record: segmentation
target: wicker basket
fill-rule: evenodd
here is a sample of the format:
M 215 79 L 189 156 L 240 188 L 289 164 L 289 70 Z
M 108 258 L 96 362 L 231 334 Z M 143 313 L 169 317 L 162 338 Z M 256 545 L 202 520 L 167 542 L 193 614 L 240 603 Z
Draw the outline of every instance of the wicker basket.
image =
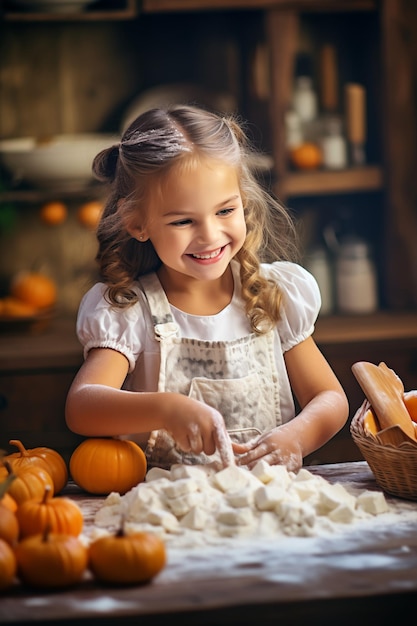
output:
M 398 448 L 391 445 L 382 445 L 372 434 L 365 432 L 363 423 L 364 417 L 370 406 L 369 402 L 365 400 L 352 419 L 350 430 L 352 437 L 371 469 L 379 486 L 387 493 L 399 497 L 417 501 L 417 447 L 409 443 L 403 443 Z

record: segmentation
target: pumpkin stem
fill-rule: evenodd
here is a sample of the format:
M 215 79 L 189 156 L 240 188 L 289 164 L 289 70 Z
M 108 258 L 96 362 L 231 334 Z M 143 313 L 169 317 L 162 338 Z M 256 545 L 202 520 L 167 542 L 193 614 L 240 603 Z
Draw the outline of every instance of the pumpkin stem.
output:
M 46 485 L 41 503 L 42 504 L 47 504 L 47 503 L 50 498 L 51 493 L 51 489 L 50 485 Z
M 45 527 L 42 534 L 42 541 L 43 543 L 47 543 L 49 541 L 49 537 L 51 532 L 51 524 L 49 523 L 48 522 L 45 526 Z
M 30 454 L 29 453 L 25 448 L 21 441 L 19 440 L 10 440 L 9 443 L 9 445 L 13 445 L 17 447 L 22 456 L 27 456 Z
M 124 537 L 125 535 L 125 516 L 121 514 L 120 525 L 116 533 L 115 532 L 115 537 Z
M 9 463 L 5 460 L 4 465 L 8 471 L 8 475 L 5 480 L 1 483 L 0 484 L 0 500 L 2 499 L 7 492 L 11 484 L 16 477 L 16 474 L 14 474 L 11 468 Z

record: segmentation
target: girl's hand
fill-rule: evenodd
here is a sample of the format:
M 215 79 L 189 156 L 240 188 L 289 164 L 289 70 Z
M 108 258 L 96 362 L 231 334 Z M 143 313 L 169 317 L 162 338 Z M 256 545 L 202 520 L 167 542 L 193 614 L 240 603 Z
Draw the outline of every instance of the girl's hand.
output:
M 225 426 L 222 415 L 215 409 L 195 399 L 179 395 L 175 395 L 180 406 L 174 401 L 172 407 L 174 409 L 168 424 L 163 427 L 171 434 L 177 444 L 183 451 L 198 454 L 203 452 L 208 455 L 212 455 L 217 449 L 223 466 L 235 465 L 235 460 L 231 441 Z
M 232 443 L 234 454 L 242 455 L 237 459 L 237 465 L 244 465 L 251 469 L 258 461 L 263 460 L 272 465 L 285 465 L 289 471 L 298 472 L 303 463 L 302 449 L 297 439 L 285 425 L 274 429 L 245 444 Z

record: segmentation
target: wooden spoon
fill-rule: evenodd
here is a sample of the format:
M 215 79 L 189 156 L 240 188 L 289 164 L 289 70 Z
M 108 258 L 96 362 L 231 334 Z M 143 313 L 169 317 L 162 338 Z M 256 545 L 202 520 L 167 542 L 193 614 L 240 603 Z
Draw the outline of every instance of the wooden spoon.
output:
M 392 445 L 399 445 L 400 440 L 417 442 L 414 425 L 403 400 L 404 387 L 399 377 L 383 362 L 378 365 L 366 362 L 356 362 L 352 367 L 352 371 L 376 414 L 381 429 L 378 433 L 379 438 L 384 431 L 384 439 L 391 439 Z M 404 438 L 398 430 L 407 435 Z

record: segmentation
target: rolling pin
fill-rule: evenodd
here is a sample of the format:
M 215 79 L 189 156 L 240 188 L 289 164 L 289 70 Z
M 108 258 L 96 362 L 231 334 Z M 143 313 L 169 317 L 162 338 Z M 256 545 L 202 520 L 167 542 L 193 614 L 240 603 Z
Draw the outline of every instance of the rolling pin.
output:
M 398 376 L 383 362 L 378 365 L 366 362 L 356 362 L 351 368 L 354 375 L 371 405 L 378 419 L 381 430 L 395 426 L 399 427 L 411 439 L 415 441 L 417 440 L 413 422 L 403 400 L 404 387 L 402 382 Z
M 366 95 L 365 88 L 361 85 L 353 83 L 347 83 L 345 87 L 346 128 L 347 136 L 350 148 L 350 157 L 352 165 L 363 165 L 366 160 L 364 147 L 365 147 L 367 129 L 366 128 Z

